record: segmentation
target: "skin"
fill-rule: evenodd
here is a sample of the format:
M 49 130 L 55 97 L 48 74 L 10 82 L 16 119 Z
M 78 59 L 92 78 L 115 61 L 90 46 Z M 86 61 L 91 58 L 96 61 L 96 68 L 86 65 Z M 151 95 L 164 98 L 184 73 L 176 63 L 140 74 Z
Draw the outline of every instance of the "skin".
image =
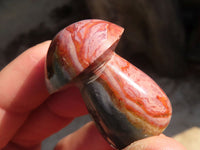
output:
M 40 150 L 41 142 L 46 138 L 66 126 L 75 118 L 87 114 L 87 111 L 79 90 L 75 87 L 70 87 L 64 91 L 62 91 L 49 95 L 45 86 L 44 71 L 45 58 L 50 42 L 48 41 L 30 48 L 5 67 L 0 73 L 0 145 L 0 149 L 5 150 Z M 65 149 L 74 150 L 113 150 L 110 146 L 102 137 L 97 130 L 93 122 L 90 122 L 77 131 L 69 135 L 60 141 L 55 148 L 55 150 L 67 150 Z M 162 135 L 145 139 L 135 142 L 126 148 L 126 150 L 169 150 L 185 150 L 184 147 L 174 140 L 168 137 Z

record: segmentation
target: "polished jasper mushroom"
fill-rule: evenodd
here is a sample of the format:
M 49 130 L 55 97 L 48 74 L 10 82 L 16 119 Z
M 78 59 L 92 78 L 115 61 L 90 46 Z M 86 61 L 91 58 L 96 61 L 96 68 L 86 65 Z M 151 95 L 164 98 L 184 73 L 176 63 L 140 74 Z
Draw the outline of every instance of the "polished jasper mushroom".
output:
M 123 32 L 123 28 L 115 24 L 102 20 L 92 19 L 77 22 L 65 28 L 56 35 L 51 44 L 47 55 L 46 66 L 46 81 L 48 89 L 52 93 L 67 87 L 70 85 L 74 85 L 79 87 L 88 110 L 100 131 L 106 140 L 113 146 L 118 149 L 122 149 L 131 143 L 137 140 L 162 133 L 169 123 L 171 118 L 172 112 L 170 101 L 160 87 L 147 75 L 114 52 L 116 46 Z

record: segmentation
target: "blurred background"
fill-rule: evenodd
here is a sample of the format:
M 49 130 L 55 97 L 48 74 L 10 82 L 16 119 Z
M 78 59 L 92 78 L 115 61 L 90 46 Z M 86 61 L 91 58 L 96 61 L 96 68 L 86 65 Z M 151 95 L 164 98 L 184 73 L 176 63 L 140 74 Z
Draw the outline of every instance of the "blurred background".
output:
M 92 0 L 61 0 L 57 1 L 43 0 L 0 0 L 0 67 L 1 69 L 26 49 L 41 42 L 52 39 L 58 31 L 70 24 L 83 19 L 95 18 L 104 19 L 120 25 L 126 29 L 117 48 L 117 53 L 125 58 L 149 75 L 162 87 L 169 97 L 172 103 L 173 109 L 173 115 L 171 123 L 165 132 L 166 135 L 174 137 L 185 145 L 189 141 L 191 143 L 185 146 L 189 149 L 193 149 L 191 142 L 199 144 L 197 134 L 200 128 L 196 128 L 195 133 L 190 135 L 192 139 L 188 139 L 188 131 L 193 131 L 194 127 L 200 127 L 200 0 L 169 0 L 165 1 L 155 0 L 150 1 L 146 0 L 100 0 L 96 1 Z M 56 143 L 63 137 L 79 128 L 91 119 L 89 116 L 84 116 L 74 120 L 69 126 L 47 139 L 43 143 L 43 150 L 52 150 Z M 183 135 L 181 140 L 180 135 Z

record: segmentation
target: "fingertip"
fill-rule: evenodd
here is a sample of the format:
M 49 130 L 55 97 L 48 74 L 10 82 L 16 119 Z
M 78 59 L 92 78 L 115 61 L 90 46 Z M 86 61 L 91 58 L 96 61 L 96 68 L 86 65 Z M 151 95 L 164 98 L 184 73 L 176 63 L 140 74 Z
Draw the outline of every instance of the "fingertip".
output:
M 77 131 L 71 134 L 60 141 L 57 145 L 54 150 L 64 150 L 68 149 L 73 150 L 110 150 L 114 150 L 105 140 L 101 135 L 97 129 L 94 123 L 95 122 L 89 122 L 80 129 Z
M 32 47 L 27 50 L 34 49 L 38 49 L 45 50 L 45 52 L 50 45 L 51 41 L 52 40 L 49 40 L 45 41 L 41 43 L 39 43 Z
M 67 89 L 59 91 L 55 93 L 48 97 L 47 102 L 47 104 L 50 110 L 60 116 L 65 117 L 73 117 L 71 118 L 79 117 L 83 115 L 86 115 L 88 112 L 85 105 L 79 88 L 75 86 L 71 86 L 67 88 Z
M 155 136 L 140 140 L 133 143 L 123 150 L 186 150 L 182 145 L 175 140 L 164 135 L 158 135 L 160 136 Z

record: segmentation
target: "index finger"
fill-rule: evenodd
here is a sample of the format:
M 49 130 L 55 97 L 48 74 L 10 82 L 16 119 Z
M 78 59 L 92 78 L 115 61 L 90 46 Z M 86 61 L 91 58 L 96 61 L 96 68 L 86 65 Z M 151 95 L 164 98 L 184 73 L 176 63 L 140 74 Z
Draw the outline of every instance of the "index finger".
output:
M 17 130 L 23 123 L 30 112 L 41 104 L 49 95 L 46 89 L 44 78 L 44 68 L 45 58 L 50 42 L 48 41 L 31 48 L 23 53 L 3 69 L 0 73 L 0 132 L 0 150 L 10 140 Z
M 4 68 L 0 73 L 0 90 L 1 88 L 0 95 L 0 105 L 2 109 L 13 112 L 21 113 L 28 112 L 32 110 L 42 103 L 48 96 L 49 95 L 45 85 L 44 74 L 44 68 L 45 58 L 50 42 L 51 41 L 48 41 L 43 43 L 29 49 L 19 56 L 13 61 Z
M 50 42 L 48 41 L 31 48 L 22 54 L 7 66 L 0 72 L 0 88 L 2 89 L 0 92 L 0 149 L 4 147 L 14 137 L 15 143 L 19 143 L 22 145 L 27 144 L 27 142 L 23 143 L 23 141 L 27 141 L 32 140 L 34 143 L 37 138 L 37 142 L 41 142 L 44 138 L 53 133 L 57 131 L 67 124 L 72 118 L 86 113 L 86 109 L 83 108 L 82 101 L 80 105 L 76 100 L 82 100 L 77 88 L 73 87 L 69 88 L 67 91 L 54 94 L 50 96 L 46 88 L 44 74 L 45 59 L 46 55 Z M 46 127 L 44 128 L 35 129 L 35 126 Z M 33 133 L 36 129 L 39 134 L 34 135 Z M 52 122 L 48 126 L 48 121 Z M 47 100 L 48 104 L 43 102 Z M 69 101 L 72 99 L 74 101 Z

